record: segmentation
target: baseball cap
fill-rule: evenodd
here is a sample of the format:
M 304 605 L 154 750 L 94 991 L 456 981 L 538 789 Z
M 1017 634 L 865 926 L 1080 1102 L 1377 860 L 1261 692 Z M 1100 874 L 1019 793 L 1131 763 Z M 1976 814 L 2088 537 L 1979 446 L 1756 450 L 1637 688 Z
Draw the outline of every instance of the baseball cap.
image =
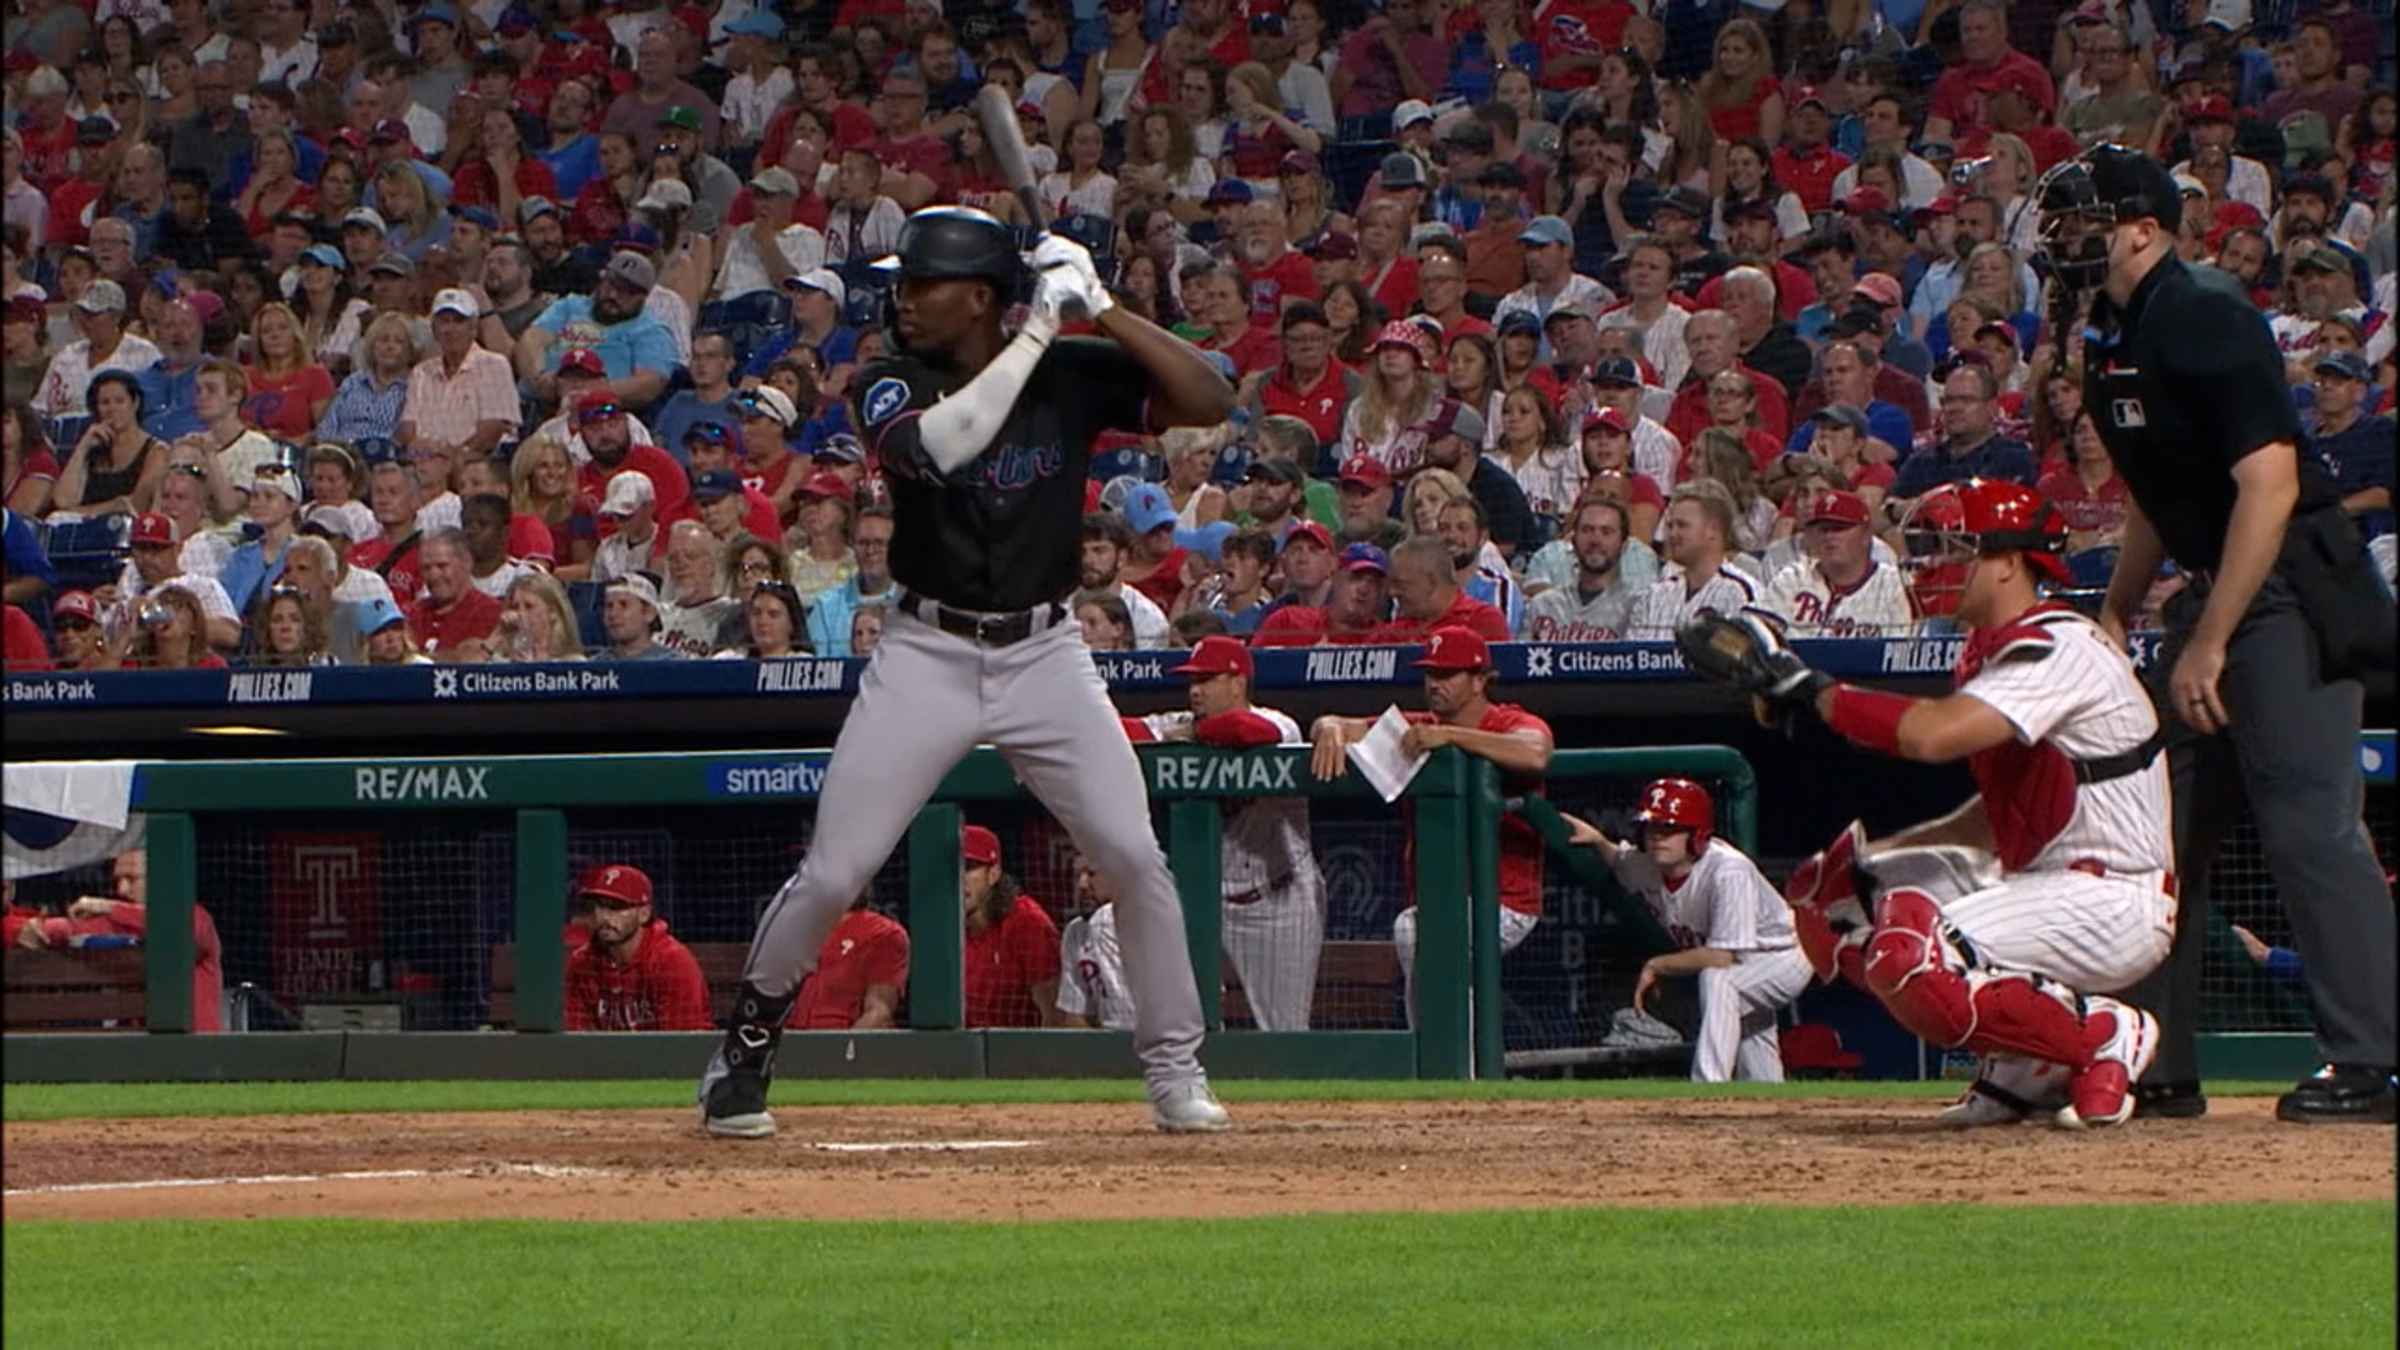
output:
M 2320 353 L 2311 364 L 2312 372 L 2320 373 L 2329 370 L 2345 378 L 2363 383 L 2372 383 L 2372 373 L 2363 357 L 2360 353 L 2348 350 L 2330 350 Z
M 1361 542 L 1349 545 L 1342 550 L 1340 557 L 1340 569 L 1346 572 L 1372 571 L 1380 575 L 1389 575 L 1389 557 L 1382 548 L 1372 543 Z
M 386 118 L 374 123 L 368 138 L 370 144 L 379 143 L 411 142 L 410 130 L 405 121 L 395 118 Z
M 984 826 L 964 825 L 961 832 L 960 849 L 962 862 L 971 865 L 997 865 L 1001 860 L 1001 848 L 996 834 Z
M 1852 296 L 1863 297 L 1885 308 L 1895 308 L 1902 304 L 1901 286 L 1896 279 L 1885 273 L 1875 272 L 1861 276 L 1853 287 Z
M 1573 230 L 1562 217 L 1554 215 L 1543 215 L 1532 218 L 1519 232 L 1518 242 L 1543 246 L 1560 245 L 1571 246 L 1574 241 Z
M 1171 673 L 1193 675 L 1239 674 L 1247 677 L 1254 673 L 1254 663 L 1250 651 L 1238 638 L 1221 634 L 1204 637 L 1194 648 L 1189 659 L 1174 668 Z
M 613 281 L 623 286 L 646 294 L 655 286 L 656 270 L 650 260 L 635 252 L 621 251 L 611 257 L 603 272 L 603 280 Z
M 555 215 L 559 214 L 559 207 L 547 197 L 533 196 L 521 200 L 517 215 L 520 226 L 528 223 L 533 219 L 544 214 Z
M 798 180 L 787 170 L 776 165 L 752 177 L 749 184 L 754 193 L 775 196 L 797 196 L 799 189 Z
M 123 288 L 115 281 L 105 278 L 90 281 L 76 303 L 76 308 L 87 313 L 105 313 L 122 314 L 126 310 L 127 300 Z
M 640 573 L 632 573 L 609 582 L 603 593 L 623 591 L 631 594 L 651 607 L 654 612 L 660 609 L 661 603 L 655 584 L 646 576 Z
M 480 317 L 480 308 L 473 294 L 465 289 L 451 288 L 437 292 L 430 312 L 436 316 L 448 312 L 472 319 Z
M 1845 427 L 1860 435 L 1870 434 L 1870 424 L 1863 411 L 1851 404 L 1829 404 L 1813 413 L 1810 420 Z
M 1347 232 L 1327 231 L 1316 240 L 1304 251 L 1313 259 L 1329 261 L 1351 260 L 1360 257 L 1358 240 Z
M 531 31 L 539 26 L 535 15 L 523 5 L 511 4 L 492 25 L 495 33 L 504 34 Z
M 2212 93 L 2200 98 L 2184 116 L 2188 125 L 2206 122 L 2231 124 L 2237 121 L 2232 103 L 2225 95 Z
M 1819 88 L 1813 85 L 1801 85 L 1794 91 L 1791 101 L 1793 111 L 1813 103 L 1822 111 L 1829 111 L 1829 105 Z
M 1429 104 L 1423 100 L 1409 99 L 1398 103 L 1394 109 L 1392 123 L 1395 131 L 1405 130 L 1419 123 L 1435 121 L 1435 115 Z
M 1277 173 L 1278 177 L 1287 175 L 1314 176 L 1322 170 L 1316 156 L 1305 151 L 1295 149 L 1285 153 L 1278 162 Z
M 1847 527 L 1866 525 L 1870 516 L 1865 501 L 1856 494 L 1845 490 L 1827 490 L 1817 494 L 1810 500 L 1804 524 L 1813 525 L 1831 523 Z
M 841 277 L 830 269 L 822 267 L 788 277 L 783 284 L 788 289 L 805 289 L 817 291 L 830 297 L 838 308 L 846 305 L 847 299 L 846 285 Z
M 1254 199 L 1254 193 L 1245 180 L 1229 178 L 1218 180 L 1208 193 L 1205 205 L 1211 206 L 1248 204 Z
M 1734 202 L 1724 205 L 1722 215 L 1727 222 L 1756 218 L 1774 219 L 1777 214 L 1777 203 L 1762 195 Z
M 801 496 L 853 500 L 855 493 L 848 480 L 838 473 L 828 470 L 813 472 L 803 481 L 798 491 Z
M 787 429 L 797 420 L 797 413 L 789 397 L 782 390 L 762 384 L 757 388 L 745 392 L 737 401 L 745 417 L 765 417 L 773 420 Z
M 361 603 L 357 628 L 361 636 L 373 636 L 395 625 L 405 623 L 406 617 L 392 597 L 378 594 Z
M 89 625 L 97 625 L 98 619 L 96 603 L 89 592 L 82 590 L 70 590 L 60 595 L 52 606 L 52 619 L 54 626 L 74 621 Z
M 652 904 L 653 888 L 650 878 L 640 869 L 626 864 L 610 864 L 596 869 L 587 875 L 578 889 L 578 894 L 598 899 L 617 907 L 635 907 Z
M 313 38 L 320 49 L 347 46 L 356 41 L 355 27 L 348 18 L 335 18 L 314 31 Z
M 132 524 L 129 542 L 135 547 L 171 545 L 176 542 L 175 531 L 172 521 L 162 513 L 153 511 L 139 514 Z
M 1287 551 L 1297 542 L 1309 542 L 1331 554 L 1334 550 L 1334 541 L 1330 532 L 1321 523 L 1311 520 L 1299 523 L 1286 535 L 1279 551 Z
M 2194 196 L 2208 196 L 2208 190 L 2205 184 L 2194 175 L 2187 173 L 2174 173 L 2171 178 L 2180 195 L 2187 197 Z
M 637 470 L 624 470 L 609 480 L 605 498 L 597 514 L 605 516 L 622 517 L 630 516 L 644 506 L 655 502 L 655 488 L 647 474 Z
M 647 257 L 658 252 L 662 241 L 658 231 L 638 219 L 630 219 L 621 225 L 608 244 L 612 251 L 628 251 Z
M 742 491 L 742 484 L 738 475 L 728 469 L 712 469 L 693 476 L 691 489 L 694 499 L 705 501 L 738 494 Z
M 300 256 L 301 261 L 341 270 L 347 270 L 347 261 L 341 251 L 330 244 L 311 244 Z
M 635 205 L 636 210 L 656 210 L 689 209 L 694 203 L 689 185 L 673 179 L 661 179 L 651 183 Z
M 1598 359 L 1592 367 L 1590 381 L 1596 385 L 1626 387 L 1639 387 L 1643 382 L 1639 365 L 1633 358 L 1622 356 L 1609 356 Z
M 1709 215 L 1709 199 L 1705 193 L 1691 187 L 1677 187 L 1662 195 L 1653 210 L 1673 210 L 1696 220 L 1703 220 Z
M 2201 27 L 2215 27 L 2227 32 L 2239 32 L 2251 26 L 2253 8 L 2251 0 L 2210 0 Z
M 1563 320 L 1581 319 L 1590 321 L 1594 317 L 1590 309 L 1580 302 L 1566 301 L 1554 305 L 1543 319 L 1544 329 Z
M 694 108 L 684 105 L 677 105 L 671 107 L 657 119 L 657 125 L 662 128 L 671 127 L 684 130 L 702 131 L 702 119 Z
M 1444 144 L 1464 149 L 1472 153 L 1492 153 L 1496 143 L 1492 129 L 1481 121 L 1468 120 L 1456 123 L 1440 138 Z
M 560 375 L 579 375 L 595 377 L 606 377 L 605 362 L 595 350 L 587 347 L 574 347 L 562 354 L 556 373 Z
M 1453 400 L 1444 427 L 1444 434 L 1454 435 L 1464 439 L 1479 450 L 1487 434 L 1485 420 L 1477 410 L 1463 400 Z
M 1270 480 L 1295 485 L 1304 482 L 1305 477 L 1298 465 L 1292 461 L 1276 459 L 1255 459 L 1247 466 L 1244 475 L 1246 481 Z
M 1475 671 L 1489 668 L 1490 658 L 1487 644 L 1481 636 L 1464 627 L 1448 626 L 1434 630 L 1427 640 L 1423 657 L 1414 663 L 1417 668 L 1440 671 Z
M 380 273 L 403 277 L 413 277 L 416 265 L 407 255 L 394 251 L 386 251 L 368 269 L 371 274 Z
M 579 428 L 608 418 L 623 416 L 627 409 L 613 392 L 604 387 L 585 391 L 575 402 L 572 421 Z
M 1631 422 L 1622 411 L 1613 407 L 1598 407 L 1587 413 L 1583 423 L 1583 432 L 1588 433 L 1596 429 L 1605 429 L 1630 436 Z
M 1427 181 L 1424 163 L 1415 155 L 1404 151 L 1386 155 L 1380 166 L 1381 185 L 1388 190 L 1411 189 L 1426 187 Z
M 1854 215 L 1873 215 L 1887 213 L 1893 209 L 1891 199 L 1878 187 L 1863 187 L 1857 189 L 1841 200 L 1840 205 L 1845 212 Z
M 701 418 L 689 424 L 683 434 L 684 444 L 688 447 L 697 441 L 725 448 L 731 450 L 733 442 L 732 432 L 723 422 Z
M 848 433 L 834 433 L 827 436 L 810 451 L 812 459 L 818 462 L 832 462 L 844 464 L 863 463 L 866 457 L 865 447 L 856 436 Z
M 371 207 L 359 206 L 352 209 L 345 214 L 341 223 L 345 229 L 354 226 L 370 228 L 379 233 L 388 233 L 388 225 L 378 212 Z
M 2295 274 L 2303 271 L 2318 270 L 2346 274 L 2352 271 L 2349 259 L 2331 243 L 2321 240 L 2306 242 L 2295 249 L 2286 270 Z
M 480 205 L 454 206 L 451 209 L 454 216 L 459 220 L 476 225 L 489 232 L 497 232 L 500 228 L 499 218 L 489 209 Z
M 1280 36 L 1287 32 L 1284 14 L 1275 11 L 1263 10 L 1250 16 L 1248 23 L 1248 31 L 1254 34 L 1270 34 Z
M 729 35 L 753 36 L 770 40 L 779 40 L 785 35 L 785 26 L 781 18 L 764 8 L 752 10 L 741 18 L 726 26 L 725 32 Z
M 371 512 L 359 502 L 340 504 L 321 503 L 307 509 L 302 518 L 302 533 L 313 529 L 325 535 L 338 537 L 350 543 L 358 543 L 375 537 L 379 528 Z M 352 507 L 362 508 L 353 512 Z
M 1177 519 L 1177 512 L 1165 491 L 1156 484 L 1144 483 L 1134 488 L 1125 499 L 1123 513 L 1135 535 L 1146 535 L 1157 529 L 1173 525 Z
M 435 3 L 426 5 L 410 20 L 408 27 L 412 30 L 419 25 L 430 22 L 442 23 L 454 28 L 458 27 L 458 16 L 455 8 L 444 0 L 435 0 Z
M 1390 471 L 1384 463 L 1369 453 L 1362 451 L 1353 454 L 1341 463 L 1336 480 L 1344 486 L 1354 483 L 1361 484 L 1371 489 L 1389 486 L 1392 481 Z
M 107 118 L 94 116 L 81 119 L 75 126 L 75 143 L 79 146 L 93 146 L 107 144 L 116 135 L 116 124 Z
M 1516 308 L 1507 311 L 1499 316 L 1496 322 L 1495 330 L 1498 335 L 1524 334 L 1538 337 L 1542 330 L 1542 322 L 1531 310 Z

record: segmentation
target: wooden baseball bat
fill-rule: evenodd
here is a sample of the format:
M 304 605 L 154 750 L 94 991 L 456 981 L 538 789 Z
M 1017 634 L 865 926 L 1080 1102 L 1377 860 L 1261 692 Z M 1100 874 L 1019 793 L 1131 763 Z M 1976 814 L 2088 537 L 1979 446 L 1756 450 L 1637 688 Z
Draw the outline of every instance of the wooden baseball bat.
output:
M 1036 179 L 1012 103 L 1005 88 L 987 84 L 978 92 L 973 107 L 985 140 L 1006 180 L 1036 230 L 1048 228 L 1050 215 L 1036 188 Z

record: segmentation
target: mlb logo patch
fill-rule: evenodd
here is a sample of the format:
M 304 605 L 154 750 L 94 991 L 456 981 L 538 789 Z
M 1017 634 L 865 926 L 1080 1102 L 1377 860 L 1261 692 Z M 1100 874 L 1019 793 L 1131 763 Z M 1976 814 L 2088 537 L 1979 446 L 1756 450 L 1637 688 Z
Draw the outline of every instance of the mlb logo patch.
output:
M 876 382 L 867 392 L 861 406 L 868 426 L 877 426 L 894 416 L 906 406 L 911 392 L 909 386 L 900 379 L 888 377 Z
M 2142 402 L 2136 398 L 2121 398 L 2112 401 L 2112 422 L 2122 428 L 2146 428 L 2146 414 Z

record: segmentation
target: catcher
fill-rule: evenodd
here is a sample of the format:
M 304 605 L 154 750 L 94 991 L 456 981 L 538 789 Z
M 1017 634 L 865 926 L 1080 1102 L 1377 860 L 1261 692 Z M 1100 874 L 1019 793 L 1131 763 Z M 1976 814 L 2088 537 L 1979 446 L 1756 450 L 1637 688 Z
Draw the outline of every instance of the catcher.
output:
M 1961 487 L 1962 523 L 1929 551 L 1967 568 L 1956 617 L 1969 632 L 1948 697 L 1920 698 L 1843 684 L 1810 669 L 1759 621 L 1702 614 L 1677 631 L 1692 668 L 1751 693 L 1775 721 L 1811 715 L 1860 748 L 1926 762 L 1967 761 L 1980 792 L 1952 813 L 1870 842 L 1856 821 L 1796 871 L 1785 888 L 1800 945 L 1821 980 L 1841 975 L 1877 996 L 1904 1027 L 1928 1041 L 1982 1056 L 1978 1078 L 1941 1119 L 1959 1126 L 2012 1123 L 2043 1110 L 2068 1129 L 2120 1123 L 2134 1111 L 2133 1083 L 2151 1063 L 2160 1033 L 2156 1018 L 2114 996 L 2160 964 L 2174 935 L 2167 781 L 2158 718 L 2122 648 L 2080 613 L 2041 598 L 2041 583 L 2064 584 L 2065 521 L 2038 493 L 2010 483 L 1974 480 Z

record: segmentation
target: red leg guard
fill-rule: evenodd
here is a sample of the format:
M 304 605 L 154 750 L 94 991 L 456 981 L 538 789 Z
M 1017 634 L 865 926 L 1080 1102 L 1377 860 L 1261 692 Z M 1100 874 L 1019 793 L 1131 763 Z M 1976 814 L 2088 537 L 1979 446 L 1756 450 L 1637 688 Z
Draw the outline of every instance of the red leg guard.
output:
M 1863 981 L 1906 1029 L 1935 1044 L 1983 1053 L 2011 1053 L 2080 1069 L 2092 1059 L 2092 1037 L 2070 993 L 2031 974 L 1967 969 L 1943 934 L 1939 904 L 1922 890 L 1902 888 L 1882 897 L 1879 923 L 1865 950 Z
M 1819 980 L 1829 983 L 1840 974 L 1865 987 L 1860 977 L 1861 953 L 1872 924 L 1858 895 L 1855 861 L 1864 841 L 1863 827 L 1855 820 L 1824 850 L 1805 861 L 1786 882 L 1785 895 L 1793 913 L 1797 942 Z

